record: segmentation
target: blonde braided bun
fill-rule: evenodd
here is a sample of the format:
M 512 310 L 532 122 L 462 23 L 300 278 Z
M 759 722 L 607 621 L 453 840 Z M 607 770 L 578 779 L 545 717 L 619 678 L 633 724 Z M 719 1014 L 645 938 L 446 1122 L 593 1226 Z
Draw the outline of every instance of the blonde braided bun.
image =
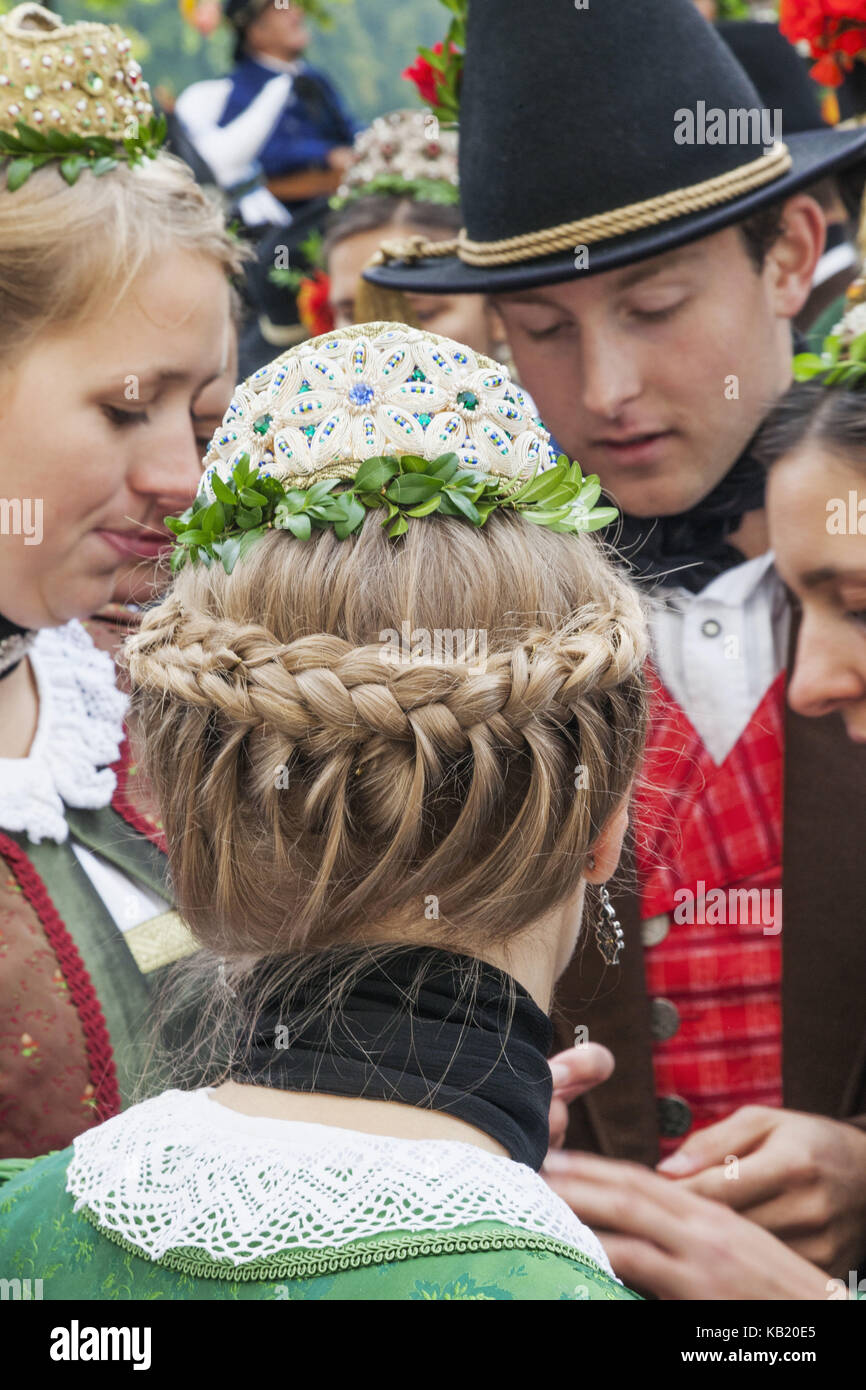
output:
M 149 774 L 160 802 L 180 907 L 202 941 L 227 955 L 264 954 L 398 935 L 403 927 L 429 927 L 429 941 L 469 949 L 514 935 L 577 889 L 593 839 L 630 787 L 645 734 L 644 622 L 634 590 L 612 568 L 594 537 L 557 535 L 510 513 L 495 513 L 481 530 L 449 517 L 428 518 L 394 545 L 371 512 L 354 538 L 340 542 L 329 529 L 302 543 L 282 531 L 267 533 L 228 577 L 220 567 L 188 566 L 127 645 L 135 718 L 141 726 Z M 416 634 L 483 633 L 483 650 L 410 657 L 383 640 L 406 622 Z

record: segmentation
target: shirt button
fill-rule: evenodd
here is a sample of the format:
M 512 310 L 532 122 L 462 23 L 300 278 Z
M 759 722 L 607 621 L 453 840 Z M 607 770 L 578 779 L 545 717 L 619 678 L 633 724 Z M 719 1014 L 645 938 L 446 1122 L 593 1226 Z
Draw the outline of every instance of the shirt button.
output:
M 641 940 L 644 947 L 650 947 L 660 944 L 668 935 L 670 928 L 670 917 L 665 913 L 643 920 L 640 926 Z
M 665 1138 L 678 1138 L 686 1134 L 692 1125 L 692 1113 L 689 1104 L 677 1096 L 663 1096 L 657 1098 L 657 1110 L 660 1133 Z
M 663 1042 L 674 1036 L 680 1027 L 680 1018 L 678 1010 L 672 1001 L 662 997 L 652 998 L 650 1005 L 651 1026 L 651 1034 L 654 1041 Z
M 721 624 L 715 619 L 706 619 L 701 626 L 701 630 L 704 635 L 711 638 L 718 636 L 721 632 Z

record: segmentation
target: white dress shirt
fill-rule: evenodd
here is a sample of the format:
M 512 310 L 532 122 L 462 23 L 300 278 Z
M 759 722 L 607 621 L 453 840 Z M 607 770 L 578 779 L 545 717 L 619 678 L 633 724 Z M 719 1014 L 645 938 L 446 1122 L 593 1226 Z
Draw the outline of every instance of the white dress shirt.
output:
M 680 587 L 656 589 L 651 602 L 652 655 L 662 681 L 686 714 L 716 764 L 721 765 L 736 744 L 775 678 L 786 664 L 790 624 L 790 608 L 783 585 L 774 567 L 772 551 L 724 572 L 696 595 Z

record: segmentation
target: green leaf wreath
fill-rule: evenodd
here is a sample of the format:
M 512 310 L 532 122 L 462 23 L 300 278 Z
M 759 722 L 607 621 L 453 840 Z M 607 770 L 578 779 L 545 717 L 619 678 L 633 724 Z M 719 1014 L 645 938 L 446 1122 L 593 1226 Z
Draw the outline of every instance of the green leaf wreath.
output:
M 240 557 L 269 529 L 285 530 L 304 541 L 316 530 L 333 529 L 340 540 L 359 529 L 369 509 L 384 509 L 383 525 L 393 539 L 405 534 L 412 519 L 437 514 L 459 517 L 480 528 L 495 509 L 513 509 L 532 522 L 558 532 L 574 533 L 598 530 L 618 517 L 615 507 L 595 505 L 602 491 L 597 475 L 583 477 L 579 465 L 561 454 L 553 467 L 522 482 L 463 468 L 457 455 L 450 452 L 432 461 L 415 456 L 367 458 L 351 479 L 324 479 L 305 489 L 284 487 L 280 481 L 252 466 L 246 453 L 237 461 L 227 482 L 214 473 L 210 480 L 214 501 L 200 494 L 182 516 L 164 518 L 176 538 L 170 565 L 174 573 L 189 560 L 220 561 L 229 575 Z
M 121 163 L 138 164 L 145 158 L 154 158 L 165 140 L 167 127 L 164 114 L 139 127 L 139 134 L 133 138 L 116 140 L 102 135 L 85 136 L 52 128 L 43 130 L 31 127 L 20 121 L 16 122 L 17 136 L 0 130 L 0 160 L 8 160 L 6 191 L 13 192 L 22 186 L 34 171 L 50 162 L 59 161 L 61 174 L 68 184 L 73 185 L 86 167 L 98 178 Z
M 807 352 L 796 355 L 793 360 L 793 376 L 798 383 L 820 380 L 822 385 L 829 386 L 839 385 L 846 389 L 859 388 L 866 376 L 866 331 L 843 347 L 842 339 L 837 335 L 832 335 L 823 340 L 821 354 Z

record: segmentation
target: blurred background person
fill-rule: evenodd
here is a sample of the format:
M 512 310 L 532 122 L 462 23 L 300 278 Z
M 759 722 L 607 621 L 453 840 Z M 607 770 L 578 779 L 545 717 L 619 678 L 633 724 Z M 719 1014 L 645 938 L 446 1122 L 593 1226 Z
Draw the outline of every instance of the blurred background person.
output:
M 245 222 L 252 226 L 282 221 L 314 198 L 334 192 L 348 163 L 357 125 L 331 80 L 304 60 L 310 36 L 304 4 L 280 4 L 275 0 L 228 0 L 225 14 L 236 35 L 234 68 L 227 78 L 192 84 L 178 98 L 174 113 L 193 146 L 213 170 L 220 186 L 240 203 Z

